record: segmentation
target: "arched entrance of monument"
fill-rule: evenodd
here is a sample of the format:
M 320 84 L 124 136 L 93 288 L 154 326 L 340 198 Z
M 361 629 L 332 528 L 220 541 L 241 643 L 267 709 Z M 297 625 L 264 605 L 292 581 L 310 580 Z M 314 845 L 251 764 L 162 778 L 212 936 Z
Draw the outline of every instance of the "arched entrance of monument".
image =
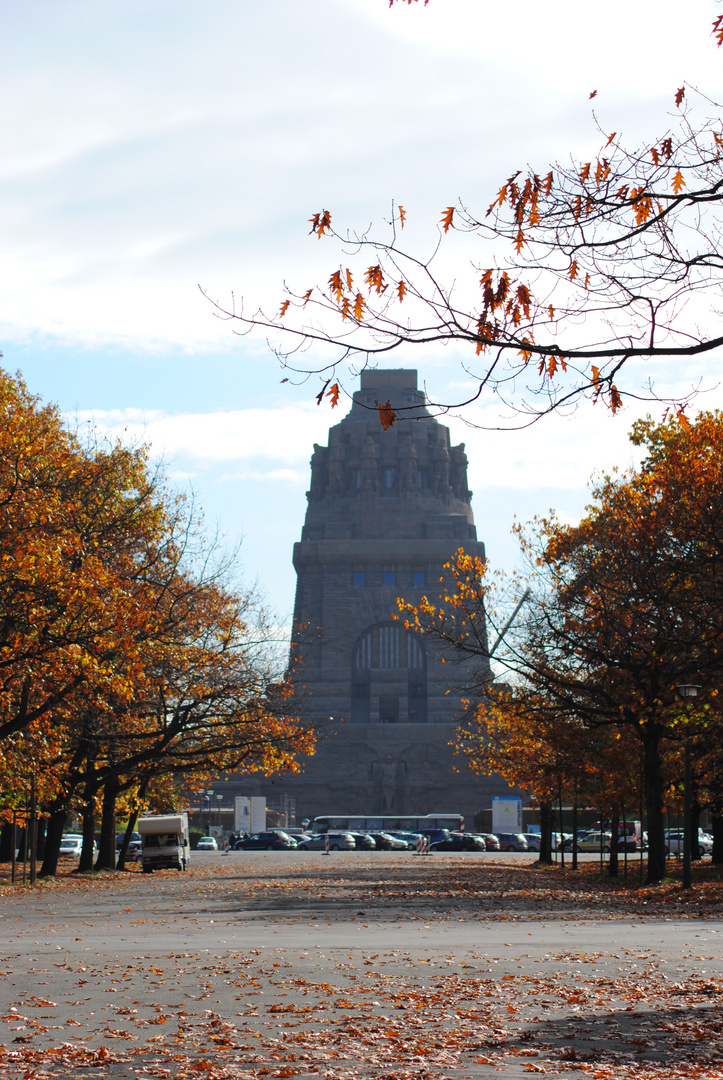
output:
M 352 652 L 351 691 L 351 719 L 353 723 L 427 723 L 427 666 L 424 645 L 418 636 L 406 631 L 400 624 L 384 622 L 368 628 L 358 637 Z

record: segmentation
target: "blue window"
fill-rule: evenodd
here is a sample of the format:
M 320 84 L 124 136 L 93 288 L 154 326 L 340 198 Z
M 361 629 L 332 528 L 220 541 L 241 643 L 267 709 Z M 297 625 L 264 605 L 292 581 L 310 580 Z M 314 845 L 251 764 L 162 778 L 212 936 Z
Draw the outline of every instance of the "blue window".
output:
M 365 582 L 365 573 L 358 571 L 353 573 L 353 586 L 358 587 L 364 586 Z
M 383 574 L 383 582 L 385 586 L 394 586 L 395 582 L 395 573 L 392 571 L 385 571 Z
M 385 485 L 386 489 L 392 489 L 393 485 L 394 477 L 394 471 L 391 469 L 385 469 Z
M 425 587 L 425 572 L 421 571 L 415 571 L 413 580 L 415 587 Z

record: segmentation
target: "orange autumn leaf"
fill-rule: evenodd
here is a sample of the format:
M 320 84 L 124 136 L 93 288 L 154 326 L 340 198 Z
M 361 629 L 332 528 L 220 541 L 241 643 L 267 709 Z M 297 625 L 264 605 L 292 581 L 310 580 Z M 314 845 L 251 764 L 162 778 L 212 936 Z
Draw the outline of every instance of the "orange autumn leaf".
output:
M 326 395 L 330 400 L 331 407 L 334 408 L 338 405 L 340 389 L 338 383 L 335 383 L 327 390 Z
M 328 284 L 331 292 L 336 301 L 339 302 L 343 294 L 344 285 L 342 279 L 341 273 L 338 269 L 330 276 Z
M 324 210 L 316 213 L 309 220 L 312 226 L 310 233 L 315 233 L 320 238 L 327 232 L 329 232 L 331 227 L 331 215 L 328 210 Z
M 397 419 L 397 415 L 391 405 L 389 399 L 387 402 L 378 406 L 379 410 L 380 421 L 383 429 L 387 430 L 393 426 Z
M 677 90 L 675 97 L 675 106 L 680 107 L 685 95 L 685 87 L 682 87 Z
M 673 179 L 673 189 L 675 194 L 679 194 L 685 186 L 685 181 L 679 169 L 675 175 Z
M 441 222 L 444 232 L 447 233 L 450 228 L 453 227 L 453 219 L 455 207 L 449 205 L 442 214 Z

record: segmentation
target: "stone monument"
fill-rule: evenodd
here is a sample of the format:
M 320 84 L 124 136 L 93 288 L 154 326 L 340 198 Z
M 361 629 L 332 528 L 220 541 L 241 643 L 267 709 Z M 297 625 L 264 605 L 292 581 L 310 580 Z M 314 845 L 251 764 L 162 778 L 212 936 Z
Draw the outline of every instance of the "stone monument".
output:
M 444 565 L 459 548 L 484 559 L 484 546 L 476 537 L 464 446 L 451 447 L 448 429 L 430 416 L 414 370 L 364 370 L 349 413 L 329 433 L 328 446 L 314 445 L 306 519 L 293 556 L 297 577 L 294 661 L 295 709 L 312 720 L 334 719 L 315 756 L 305 761 L 303 774 L 278 778 L 274 786 L 295 799 L 297 821 L 320 814 L 461 812 L 470 827 L 476 810 L 490 805 L 491 795 L 509 790 L 498 778 L 482 780 L 470 773 L 449 745 L 462 714 L 460 686 L 484 679 L 489 672 L 485 660 L 457 662 L 393 619 L 399 596 L 416 603 L 424 594 L 437 598 Z M 389 401 L 394 408 L 405 407 L 401 420 L 385 432 L 375 405 Z

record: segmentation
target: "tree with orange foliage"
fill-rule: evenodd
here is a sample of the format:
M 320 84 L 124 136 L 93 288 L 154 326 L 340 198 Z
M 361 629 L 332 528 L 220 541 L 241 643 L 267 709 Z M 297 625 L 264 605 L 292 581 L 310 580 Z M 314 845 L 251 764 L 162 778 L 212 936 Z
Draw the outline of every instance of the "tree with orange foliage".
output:
M 165 488 L 159 473 L 149 467 L 146 449 L 81 443 L 65 426 L 56 409 L 41 404 L 20 381 L 0 372 L 0 785 L 5 806 L 15 804 L 33 775 L 50 818 L 43 873 L 53 873 L 63 827 L 76 797 L 83 795 L 87 836 L 82 865 L 91 859 L 96 800 L 105 798 L 102 862 L 107 866 L 115 854 L 111 822 L 117 789 L 150 771 L 155 776 L 212 768 L 219 771 L 248 767 L 268 771 L 295 767 L 295 754 L 314 751 L 312 731 L 287 715 L 285 690 L 276 673 L 268 623 L 253 596 L 230 588 L 233 554 L 223 560 L 198 533 L 193 508 Z
M 576 526 L 563 526 L 553 518 L 539 521 L 522 537 L 530 559 L 532 592 L 519 621 L 506 632 L 500 660 L 508 668 L 521 701 L 544 699 L 545 708 L 594 728 L 628 729 L 636 737 L 642 753 L 650 846 L 648 880 L 659 881 L 665 873 L 663 751 L 666 744 L 684 739 L 688 731 L 720 726 L 718 696 L 723 670 L 723 579 L 720 574 L 723 540 L 723 415 L 704 413 L 694 425 L 674 416 L 661 425 L 648 421 L 634 426 L 632 440 L 648 447 L 648 456 L 638 471 L 600 481 L 586 517 Z M 449 568 L 453 578 L 440 600 L 404 609 L 414 628 L 436 635 L 464 653 L 486 648 L 477 629 L 491 607 L 481 574 L 484 568 L 472 565 L 461 552 Z M 701 699 L 694 711 L 682 706 L 677 687 L 690 683 L 701 685 Z
M 428 401 L 433 409 L 461 408 L 490 391 L 531 420 L 580 398 L 604 399 L 615 412 L 627 394 L 639 397 L 646 389 L 626 378 L 632 360 L 669 360 L 679 372 L 687 359 L 711 353 L 723 345 L 715 304 L 721 281 L 720 211 L 723 204 L 723 131 L 719 107 L 698 94 L 696 108 L 688 107 L 685 86 L 670 94 L 678 114 L 673 124 L 642 145 L 629 147 L 615 131 L 601 131 L 600 151 L 591 159 L 513 172 L 479 211 L 461 202 L 441 209 L 428 253 L 408 248 L 404 241 L 405 210 L 394 205 L 388 229 L 359 232 L 338 225 L 329 208 L 310 216 L 311 234 L 335 247 L 329 278 L 309 288 L 287 288 L 275 311 L 214 303 L 217 314 L 244 332 L 259 330 L 280 344 L 275 348 L 286 370 L 324 374 L 338 387 L 346 360 L 358 366 L 407 347 L 460 344 L 468 349 L 463 365 L 471 390 L 459 401 Z M 467 274 L 456 269 L 448 281 L 435 260 L 452 231 L 471 238 Z M 317 343 L 332 360 L 305 363 L 306 350 Z M 404 416 L 403 406 L 391 418 L 378 406 L 382 423 Z M 713 26 L 719 44 L 723 38 L 723 16 Z

